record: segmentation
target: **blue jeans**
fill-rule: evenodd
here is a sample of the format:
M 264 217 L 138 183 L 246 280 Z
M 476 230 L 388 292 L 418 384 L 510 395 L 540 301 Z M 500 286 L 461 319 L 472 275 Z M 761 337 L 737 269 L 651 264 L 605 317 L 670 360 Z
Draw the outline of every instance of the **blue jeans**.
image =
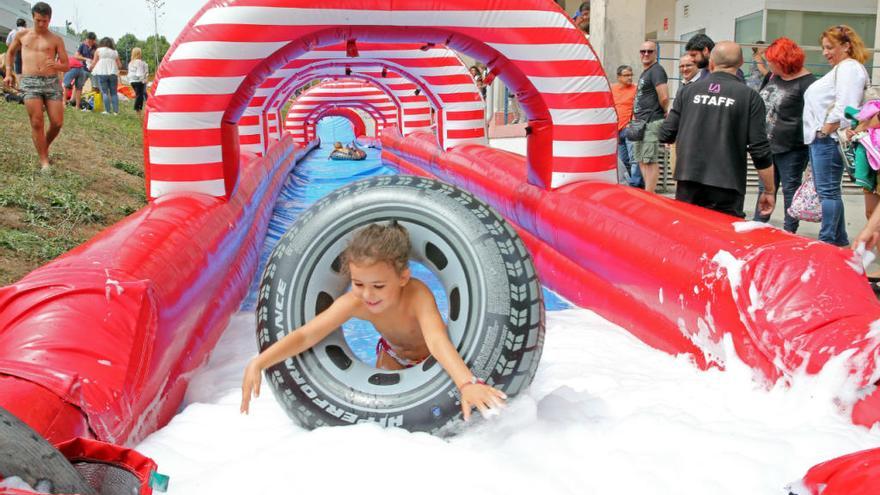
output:
M 629 184 L 631 180 L 632 147 L 632 143 L 626 140 L 624 130 L 618 132 L 618 141 L 617 154 L 619 161 L 619 169 L 618 173 L 619 179 L 619 183 Z
M 802 177 L 809 160 L 809 148 L 805 147 L 773 155 L 775 169 L 774 186 L 777 192 L 781 184 L 784 201 L 784 231 L 794 233 L 798 230 L 799 220 L 789 215 L 787 210 L 791 205 L 793 197 L 802 182 Z M 767 223 L 771 215 L 761 216 L 756 202 L 754 220 Z M 759 181 L 759 196 L 764 191 L 763 182 Z
M 844 205 L 841 196 L 841 184 L 843 169 L 843 164 L 835 141 L 829 137 L 822 138 L 818 137 L 810 144 L 810 153 L 812 165 L 813 178 L 818 196 L 821 202 L 822 218 L 818 240 L 843 247 L 848 246 L 849 244 L 845 226 Z
M 626 183 L 633 187 L 645 188 L 645 186 L 638 163 L 634 158 L 633 147 L 633 142 L 625 138 L 626 129 L 618 132 L 618 157 L 625 167 L 627 171 Z
M 117 94 L 118 79 L 118 75 L 97 75 L 96 77 L 98 81 L 100 91 L 102 96 L 104 107 L 106 112 L 118 113 L 119 109 L 118 92 Z

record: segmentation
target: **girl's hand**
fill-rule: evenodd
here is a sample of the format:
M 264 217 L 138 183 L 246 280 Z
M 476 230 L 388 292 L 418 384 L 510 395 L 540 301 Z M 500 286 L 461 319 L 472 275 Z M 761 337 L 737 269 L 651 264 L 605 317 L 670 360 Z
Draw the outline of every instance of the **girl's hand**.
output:
M 485 416 L 492 410 L 502 409 L 506 406 L 505 401 L 508 397 L 503 392 L 492 387 L 481 383 L 473 384 L 469 382 L 463 385 L 460 389 L 461 395 L 461 404 L 464 420 L 469 421 L 472 409 L 475 407 Z
M 241 413 L 248 414 L 249 410 L 249 403 L 252 397 L 259 397 L 262 375 L 262 371 L 257 363 L 255 358 L 250 361 L 245 370 L 242 385 L 242 396 L 240 410 Z
M 827 136 L 831 135 L 838 129 L 839 125 L 838 123 L 827 123 L 821 128 L 821 132 Z
M 874 249 L 878 244 L 878 239 L 880 239 L 880 233 L 872 230 L 867 227 L 852 241 L 852 249 L 857 250 L 860 244 L 864 244 L 866 250 Z

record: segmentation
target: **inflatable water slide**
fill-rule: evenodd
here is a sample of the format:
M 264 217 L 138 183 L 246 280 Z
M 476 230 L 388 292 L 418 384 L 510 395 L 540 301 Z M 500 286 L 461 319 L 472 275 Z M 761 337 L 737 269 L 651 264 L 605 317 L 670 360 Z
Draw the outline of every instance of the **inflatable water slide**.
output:
M 249 295 L 256 300 L 260 345 L 277 338 L 269 322 L 294 323 L 319 312 L 340 284 L 334 255 L 346 233 L 364 222 L 404 217 L 426 265 L 434 267 L 447 303 L 450 335 L 471 363 L 495 383 L 515 391 L 527 386 L 538 362 L 543 324 L 540 284 L 619 325 L 659 351 L 690 356 L 698 368 L 724 367 L 730 352 L 754 369 L 756 378 L 769 385 L 799 372 L 818 373 L 831 359 L 846 359 L 853 386 L 839 398 L 855 423 L 868 426 L 880 421 L 878 304 L 852 252 L 766 228 L 616 184 L 616 118 L 605 72 L 583 35 L 552 0 L 211 0 L 200 9 L 168 51 L 159 71 L 144 123 L 144 159 L 149 205 L 79 247 L 0 290 L 0 454 L 0 478 L 20 469 L 27 481 L 52 480 L 57 493 L 114 493 L 100 480 L 115 479 L 130 492 L 151 493 L 156 465 L 129 448 L 175 416 L 192 373 L 206 360 L 230 318 Z M 305 378 L 293 368 L 271 370 L 270 381 L 290 387 L 278 397 L 298 420 L 313 426 L 369 421 L 433 431 L 437 421 L 456 421 L 455 407 L 424 405 L 451 388 L 431 362 L 413 371 L 379 373 L 356 363 L 342 341 L 330 341 L 299 363 L 312 374 Z M 322 219 L 326 228 L 297 223 L 271 255 L 266 249 L 269 221 L 285 180 L 318 144 L 316 128 L 327 117 L 347 119 L 364 141 L 381 147 L 382 161 L 403 175 L 361 180 L 329 195 L 303 216 Z M 479 60 L 515 94 L 528 121 L 525 157 L 488 147 L 483 99 L 457 52 Z M 816 466 L 797 489 L 813 494 L 870 474 L 875 492 L 880 474 L 874 451 Z M 333 400 L 352 390 L 371 401 L 362 417 Z M 308 261 L 311 277 L 278 265 L 293 253 Z M 305 309 L 294 311 L 284 299 L 297 299 Z M 483 270 L 489 259 L 504 269 Z M 490 297 L 506 285 L 505 297 Z

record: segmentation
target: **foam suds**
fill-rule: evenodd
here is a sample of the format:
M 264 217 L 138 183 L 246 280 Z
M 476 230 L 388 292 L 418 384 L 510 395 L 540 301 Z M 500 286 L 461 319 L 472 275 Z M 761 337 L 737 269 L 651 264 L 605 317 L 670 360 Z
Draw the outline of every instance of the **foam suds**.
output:
M 252 402 L 250 416 L 239 415 L 240 381 L 244 364 L 255 354 L 253 313 L 237 313 L 206 366 L 194 376 L 182 412 L 168 425 L 136 447 L 157 461 L 160 471 L 171 476 L 169 494 L 278 493 L 278 487 L 305 493 L 324 490 L 375 493 L 411 488 L 426 493 L 476 492 L 485 493 L 619 494 L 624 493 L 703 495 L 778 493 L 815 463 L 880 444 L 880 429 L 868 430 L 852 425 L 836 399 L 848 384 L 844 360 L 832 361 L 825 372 L 817 376 L 796 375 L 789 386 L 766 387 L 753 381 L 753 370 L 735 358 L 729 337 L 719 344 L 726 348 L 726 370 L 698 371 L 687 356 L 675 357 L 648 347 L 623 330 L 587 310 L 548 312 L 546 340 L 541 364 L 530 390 L 511 401 L 499 417 L 471 422 L 461 434 L 448 440 L 367 424 L 307 431 L 297 426 L 287 416 L 264 382 L 263 395 Z
M 773 228 L 777 228 L 769 223 L 754 221 L 738 221 L 732 223 L 734 229 L 737 233 L 741 233 L 748 232 L 760 229 Z

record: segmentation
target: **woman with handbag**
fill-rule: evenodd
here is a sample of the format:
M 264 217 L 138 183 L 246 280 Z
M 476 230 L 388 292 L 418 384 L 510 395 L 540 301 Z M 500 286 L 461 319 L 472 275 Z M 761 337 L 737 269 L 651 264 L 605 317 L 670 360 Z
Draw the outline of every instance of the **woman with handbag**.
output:
M 824 57 L 832 66 L 832 70 L 809 87 L 805 94 L 803 121 L 804 143 L 809 145 L 814 183 L 822 206 L 822 217 L 819 240 L 839 246 L 848 246 L 849 242 L 845 226 L 844 209 L 841 193 L 841 181 L 844 167 L 837 143 L 837 131 L 850 125 L 843 111 L 848 106 L 860 107 L 867 80 L 867 72 L 863 65 L 868 57 L 863 42 L 850 26 L 838 25 L 825 30 L 820 37 Z
M 804 68 L 805 54 L 802 48 L 789 38 L 783 37 L 772 42 L 767 48 L 763 56 L 772 74 L 759 91 L 766 107 L 766 127 L 775 166 L 775 190 L 782 189 L 784 202 L 784 230 L 795 234 L 799 225 L 799 220 L 788 213 L 788 209 L 796 192 L 801 185 L 803 175 L 809 160 L 809 148 L 804 144 L 803 133 L 804 93 L 816 80 L 815 76 Z M 756 205 L 754 221 L 769 222 L 770 215 L 760 215 L 760 208 Z M 764 185 L 759 181 L 759 200 Z

